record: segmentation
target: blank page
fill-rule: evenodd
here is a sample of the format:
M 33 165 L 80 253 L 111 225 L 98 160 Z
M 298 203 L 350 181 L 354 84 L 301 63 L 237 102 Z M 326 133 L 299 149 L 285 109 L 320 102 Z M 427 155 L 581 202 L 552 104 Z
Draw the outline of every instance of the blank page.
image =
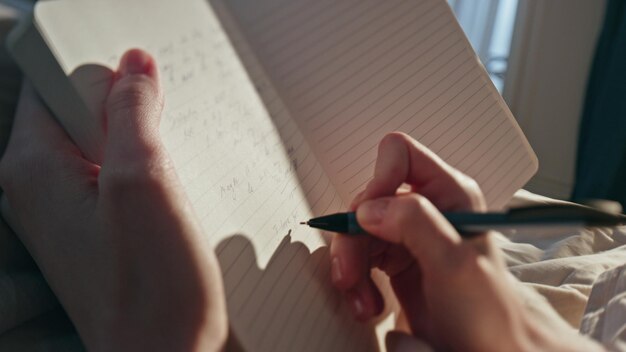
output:
M 321 234 L 297 224 L 315 214 L 335 211 L 344 207 L 341 200 L 294 121 L 269 84 L 263 91 L 264 105 L 209 5 L 201 0 L 178 3 L 165 0 L 127 1 L 121 0 L 97 1 L 77 1 L 38 2 L 35 20 L 60 64 L 96 116 L 100 110 L 108 82 L 106 74 L 116 66 L 122 53 L 130 47 L 141 47 L 152 53 L 159 64 L 166 99 L 161 125 L 161 135 L 207 236 L 217 252 L 224 278 L 231 327 L 242 346 L 252 351 L 355 350 L 377 350 L 377 345 L 372 325 L 356 323 L 336 290 L 330 285 L 328 252 Z M 261 70 L 248 72 L 256 80 L 257 88 L 266 85 Z M 98 75 L 77 73 L 96 71 Z
M 261 2 L 250 0 L 232 0 L 228 4 L 267 73 L 345 202 L 349 202 L 372 177 L 378 142 L 389 131 L 404 131 L 427 146 L 449 163 L 476 179 L 485 194 L 490 208 L 500 208 L 535 173 L 538 165 L 535 155 L 510 112 L 482 67 L 445 0 L 269 0 Z

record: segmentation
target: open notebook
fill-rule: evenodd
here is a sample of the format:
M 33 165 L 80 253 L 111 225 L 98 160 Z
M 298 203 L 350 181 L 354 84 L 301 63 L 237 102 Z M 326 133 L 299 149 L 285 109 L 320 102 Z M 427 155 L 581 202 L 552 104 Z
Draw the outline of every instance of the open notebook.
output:
M 371 178 L 378 142 L 385 133 L 396 130 L 407 132 L 458 168 L 477 179 L 493 209 L 500 207 L 536 172 L 537 160 L 504 102 L 491 83 L 444 0 L 251 0 L 174 2 L 166 0 L 58 0 L 38 3 L 32 23 L 14 32 L 10 50 L 74 140 L 92 160 L 100 159 L 102 135 L 98 127 L 110 76 L 122 53 L 133 46 L 152 52 L 160 66 L 166 102 L 160 131 L 207 236 L 218 253 L 225 283 L 231 328 L 245 350 L 378 350 L 372 324 L 356 323 L 329 283 L 329 262 L 324 235 L 298 225 L 299 220 L 343 209 Z

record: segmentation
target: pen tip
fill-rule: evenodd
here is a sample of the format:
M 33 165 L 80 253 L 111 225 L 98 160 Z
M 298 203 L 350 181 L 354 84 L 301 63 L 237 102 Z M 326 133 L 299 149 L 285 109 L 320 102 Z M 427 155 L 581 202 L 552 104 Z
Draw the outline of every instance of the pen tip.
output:
M 300 225 L 306 225 L 309 223 L 305 221 L 304 222 L 300 222 Z

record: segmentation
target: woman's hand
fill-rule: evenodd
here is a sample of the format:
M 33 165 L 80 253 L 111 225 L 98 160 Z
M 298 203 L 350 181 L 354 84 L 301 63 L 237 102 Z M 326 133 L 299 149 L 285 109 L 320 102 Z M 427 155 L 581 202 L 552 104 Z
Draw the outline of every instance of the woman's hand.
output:
M 426 148 L 404 134 L 394 133 L 385 137 L 380 144 L 374 178 L 352 204 L 360 224 L 372 237 L 360 238 L 336 235 L 331 244 L 331 273 L 335 284 L 352 303 L 355 315 L 360 319 L 368 319 L 380 313 L 383 307 L 382 298 L 370 275 L 371 268 L 377 267 L 388 275 L 394 292 L 400 303 L 411 333 L 427 342 L 437 349 L 472 350 L 536 350 L 565 348 L 571 341 L 552 331 L 546 331 L 544 325 L 528 313 L 517 296 L 504 264 L 488 233 L 483 234 L 470 240 L 463 240 L 439 211 L 486 211 L 485 201 L 480 189 L 472 179 L 448 165 Z M 411 192 L 397 192 L 403 183 L 411 186 Z
M 158 129 L 162 105 L 162 94 L 155 63 L 151 57 L 139 50 L 130 50 L 122 59 L 106 104 L 106 127 L 107 139 L 102 166 L 87 161 L 46 109 L 27 82 L 24 86 L 8 148 L 0 164 L 0 185 L 6 194 L 4 213 L 35 260 L 68 313 L 89 350 L 170 351 L 217 350 L 223 345 L 227 331 L 226 315 L 221 279 L 216 258 L 203 236 L 167 154 L 160 141 Z

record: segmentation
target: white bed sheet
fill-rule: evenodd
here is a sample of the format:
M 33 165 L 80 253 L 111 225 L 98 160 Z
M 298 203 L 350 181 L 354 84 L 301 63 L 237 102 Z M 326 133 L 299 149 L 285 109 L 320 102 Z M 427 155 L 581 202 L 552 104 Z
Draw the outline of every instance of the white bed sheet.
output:
M 579 229 L 563 231 L 546 229 L 504 234 L 498 238 L 499 245 L 503 250 L 512 274 L 525 286 L 532 288 L 573 328 L 603 344 L 609 350 L 626 350 L 626 226 L 610 228 Z M 511 202 L 512 206 L 550 203 L 554 200 L 524 191 L 519 191 Z

